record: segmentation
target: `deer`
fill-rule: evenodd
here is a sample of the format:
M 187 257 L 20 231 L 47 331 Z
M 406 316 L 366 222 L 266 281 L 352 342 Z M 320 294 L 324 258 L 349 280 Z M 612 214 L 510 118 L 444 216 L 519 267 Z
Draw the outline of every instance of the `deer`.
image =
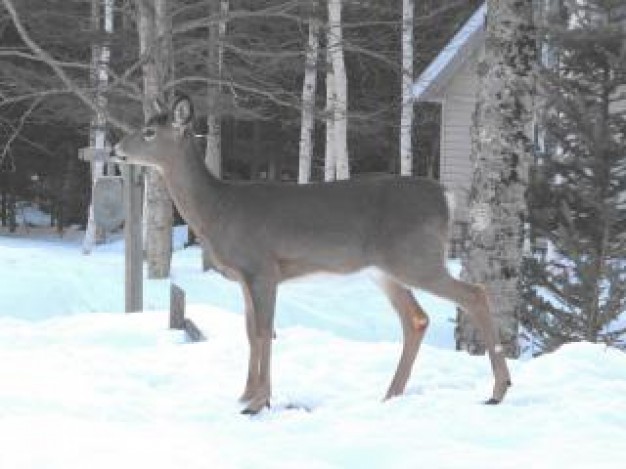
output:
M 377 273 L 377 282 L 399 316 L 402 333 L 402 348 L 398 366 L 383 400 L 403 394 L 430 319 L 412 293 L 412 289 L 422 290 L 453 302 L 467 314 L 482 334 L 494 378 L 493 392 L 485 404 L 500 404 L 511 384 L 510 375 L 493 321 L 485 287 L 453 278 L 446 268 L 448 232 L 450 213 L 444 188 L 439 182 L 428 178 L 389 176 L 304 184 L 263 181 L 225 181 L 214 176 L 205 166 L 200 140 L 193 130 L 194 110 L 190 98 L 180 93 L 169 108 L 149 119 L 142 129 L 126 135 L 113 147 L 112 160 L 118 163 L 152 167 L 159 171 L 179 212 L 200 239 L 203 249 L 207 249 L 215 267 L 222 275 L 240 284 L 245 302 L 245 325 L 249 348 L 247 377 L 240 401 L 244 404 L 243 414 L 256 414 L 270 406 L 272 345 L 277 287 L 282 281 L 314 273 L 348 274 L 372 267 Z

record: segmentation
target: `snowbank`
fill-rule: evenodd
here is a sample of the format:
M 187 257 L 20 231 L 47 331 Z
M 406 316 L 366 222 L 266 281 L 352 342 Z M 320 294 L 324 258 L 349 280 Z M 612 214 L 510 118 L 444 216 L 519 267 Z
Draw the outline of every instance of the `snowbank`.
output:
M 80 254 L 79 240 L 41 239 L 37 241 L 4 237 L 0 239 L 0 377 L 0 417 L 0 468 L 92 468 L 131 467 L 168 468 L 466 468 L 487 467 L 510 468 L 616 468 L 624 466 L 623 442 L 626 438 L 626 354 L 588 343 L 571 344 L 535 360 L 510 362 L 514 385 L 503 405 L 493 407 L 480 404 L 489 395 L 492 382 L 488 359 L 452 351 L 451 342 L 453 307 L 438 300 L 424 298 L 435 325 L 420 353 L 405 395 L 382 404 L 381 400 L 395 368 L 400 349 L 397 320 L 366 275 L 328 279 L 320 277 L 285 285 L 279 297 L 278 326 L 273 365 L 274 392 L 272 409 L 252 418 L 240 415 L 237 399 L 244 386 L 247 351 L 238 287 L 212 274 L 201 274 L 197 249 L 176 252 L 173 277 L 188 291 L 189 313 L 208 337 L 207 343 L 187 344 L 180 333 L 166 330 L 167 281 L 147 282 L 146 303 L 153 313 L 122 315 L 122 259 L 119 243 L 105 246 L 86 258 Z

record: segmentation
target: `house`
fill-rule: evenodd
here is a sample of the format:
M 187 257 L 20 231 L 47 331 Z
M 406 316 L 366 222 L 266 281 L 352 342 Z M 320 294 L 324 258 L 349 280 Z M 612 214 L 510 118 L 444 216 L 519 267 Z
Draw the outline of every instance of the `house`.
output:
M 464 237 L 468 221 L 468 196 L 471 183 L 472 167 L 470 160 L 471 144 L 470 130 L 475 106 L 478 83 L 477 66 L 484 42 L 486 5 L 484 3 L 470 18 L 418 78 L 413 87 L 413 94 L 416 101 L 435 102 L 441 104 L 440 180 L 446 187 L 454 192 L 456 210 L 455 208 L 452 240 L 458 240 Z
M 470 160 L 472 118 L 475 107 L 478 82 L 477 68 L 480 57 L 484 50 L 486 2 L 475 12 L 417 79 L 413 87 L 414 101 L 432 102 L 441 104 L 440 180 L 450 190 L 454 192 L 456 205 L 451 234 L 453 251 L 459 241 L 465 239 L 469 219 L 468 198 L 472 174 L 472 164 Z M 626 87 L 623 87 L 612 107 L 612 112 L 626 112 Z M 626 5 L 614 10 L 614 16 L 608 21 L 622 23 L 626 29 Z

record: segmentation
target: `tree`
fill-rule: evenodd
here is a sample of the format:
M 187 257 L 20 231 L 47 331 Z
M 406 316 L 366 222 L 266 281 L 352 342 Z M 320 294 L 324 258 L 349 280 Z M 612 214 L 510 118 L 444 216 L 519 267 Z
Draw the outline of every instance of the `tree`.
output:
M 308 29 L 308 36 L 307 47 L 305 53 L 304 72 L 304 76 L 302 88 L 302 101 L 301 124 L 299 151 L 299 165 L 298 182 L 302 184 L 309 182 L 311 177 L 311 168 L 313 149 L 313 137 L 315 118 L 315 102 L 317 83 L 317 66 L 319 53 L 320 31 L 320 23 L 317 17 L 317 0 L 311 0 Z
M 336 149 L 335 145 L 336 141 L 335 134 L 335 110 L 337 100 L 336 96 L 335 83 L 332 61 L 330 54 L 330 47 L 329 38 L 327 34 L 327 44 L 325 56 L 326 66 L 326 76 L 325 80 L 326 92 L 325 121 L 326 130 L 325 137 L 324 181 L 334 181 L 336 178 Z
M 223 71 L 224 44 L 226 32 L 226 18 L 229 8 L 229 0 L 220 0 L 218 5 L 217 1 L 210 2 L 209 9 L 211 22 L 209 26 L 208 56 L 207 61 L 208 76 L 213 81 L 208 83 L 207 96 L 207 135 L 205 161 L 209 170 L 218 178 L 222 176 L 221 126 L 221 103 Z
M 92 45 L 92 78 L 96 92 L 96 100 L 99 110 L 93 115 L 90 132 L 90 146 L 96 149 L 102 150 L 107 146 L 106 137 L 106 117 L 105 112 L 107 101 L 105 93 L 109 78 L 107 70 L 111 59 L 111 52 L 106 38 L 113 33 L 113 0 L 91 0 L 91 7 L 92 11 L 91 26 L 94 31 L 104 31 L 106 35 L 100 36 L 106 39 Z M 97 241 L 103 237 L 102 229 L 98 227 L 94 215 L 93 189 L 98 178 L 105 174 L 105 163 L 101 161 L 91 161 L 92 183 L 92 200 L 89 206 L 86 230 L 83 245 L 83 254 L 89 254 Z
M 613 0 L 589 0 L 585 3 L 570 2 L 547 18 L 544 40 L 553 58 L 541 71 L 540 80 L 544 101 L 544 146 L 537 178 L 531 192 L 533 233 L 546 247 L 543 253 L 527 260 L 524 292 L 528 305 L 522 320 L 529 331 L 534 354 L 549 351 L 566 342 L 582 340 L 626 346 L 625 329 L 615 322 L 626 309 L 626 265 L 623 260 L 626 249 L 626 98 L 626 35 L 617 19 L 624 2 Z
M 140 55 L 151 58 L 143 62 L 144 104 L 144 114 L 147 121 L 155 112 L 153 105 L 154 101 L 165 97 L 164 86 L 171 75 L 171 30 L 166 0 L 156 0 L 152 3 L 145 0 L 138 0 L 137 6 Z M 172 252 L 172 240 L 173 206 L 161 175 L 155 169 L 148 169 L 146 173 L 146 189 L 145 212 L 146 233 L 145 240 L 149 278 L 166 278 L 169 274 Z
M 527 213 L 525 197 L 529 167 L 532 162 L 530 132 L 533 74 L 536 67 L 536 50 L 532 22 L 532 0 L 489 0 L 488 4 L 484 58 L 479 66 L 479 87 L 472 131 L 472 147 L 471 152 L 474 168 L 470 198 L 471 223 L 467 248 L 462 255 L 463 277 L 475 283 L 484 283 L 491 300 L 504 351 L 507 356 L 514 357 L 519 354 L 518 337 L 518 319 L 522 306 L 520 283 L 524 229 Z M 457 347 L 473 353 L 484 353 L 484 345 L 475 328 L 460 314 L 456 330 Z
M 350 174 L 347 139 L 348 102 L 346 73 L 344 55 L 344 47 L 342 31 L 342 0 L 328 0 L 327 65 L 329 69 L 326 86 L 329 92 L 330 105 L 326 106 L 328 114 L 327 123 L 329 127 L 327 139 L 327 157 L 330 161 L 327 166 L 326 180 L 343 179 L 349 178 Z
M 402 97 L 400 129 L 400 173 L 403 175 L 411 175 L 413 168 L 412 132 L 413 124 L 413 103 L 412 92 L 414 79 L 413 74 L 413 57 L 414 51 L 413 44 L 414 0 L 403 0 L 402 17 L 402 67 L 401 71 Z

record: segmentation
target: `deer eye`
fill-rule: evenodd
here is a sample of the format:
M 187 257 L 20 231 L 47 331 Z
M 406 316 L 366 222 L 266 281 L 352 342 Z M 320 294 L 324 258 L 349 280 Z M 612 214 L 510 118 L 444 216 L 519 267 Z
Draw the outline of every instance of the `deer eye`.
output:
M 144 139 L 144 140 L 149 141 L 153 139 L 156 135 L 156 130 L 151 127 L 147 127 L 142 130 L 142 135 Z

